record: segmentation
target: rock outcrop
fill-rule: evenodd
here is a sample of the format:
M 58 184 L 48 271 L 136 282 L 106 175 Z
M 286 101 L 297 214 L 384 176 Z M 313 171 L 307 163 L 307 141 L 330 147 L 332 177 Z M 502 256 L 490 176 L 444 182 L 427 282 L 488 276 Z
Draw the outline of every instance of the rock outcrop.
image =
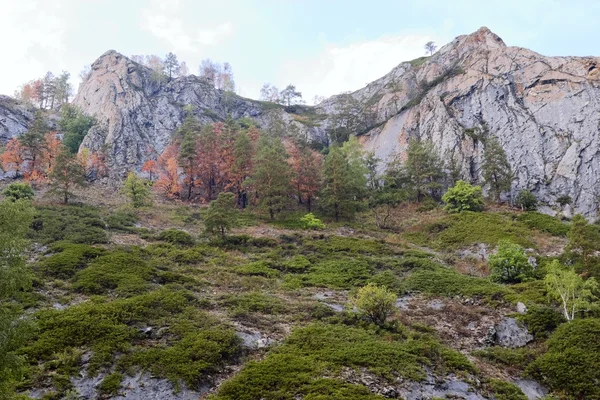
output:
M 140 167 L 145 160 L 156 157 L 168 144 L 172 134 L 182 123 L 187 112 L 191 112 L 203 123 L 223 121 L 229 117 L 236 119 L 247 117 L 255 120 L 262 127 L 271 126 L 275 120 L 304 129 L 281 107 L 266 107 L 260 102 L 240 97 L 234 94 L 215 89 L 211 83 L 204 79 L 192 75 L 169 80 L 154 74 L 152 70 L 135 62 L 112 49 L 104 54 L 92 64 L 90 77 L 82 83 L 73 103 L 89 115 L 93 115 L 100 123 L 90 130 L 81 146 L 96 152 L 103 147 L 108 149 L 109 168 L 114 176 L 122 176 L 125 171 Z
M 11 139 L 18 136 L 26 131 L 29 127 L 33 119 L 35 111 L 34 107 L 25 103 L 19 101 L 7 96 L 0 95 L 0 145 L 3 145 Z
M 463 177 L 474 182 L 481 182 L 481 163 L 487 137 L 496 137 L 505 149 L 515 177 L 510 195 L 514 197 L 520 189 L 531 189 L 549 212 L 563 212 L 555 201 L 558 197 L 567 195 L 572 198 L 575 210 L 591 217 L 596 216 L 600 193 L 600 57 L 547 57 L 526 49 L 508 46 L 496 35 L 485 27 L 472 34 L 458 37 L 430 57 L 402 63 L 386 76 L 349 95 L 362 106 L 364 128 L 359 137 L 366 149 L 387 162 L 398 153 L 401 158 L 411 138 L 432 140 L 445 162 L 452 160 L 460 167 Z M 322 114 L 335 113 L 340 107 L 341 97 L 336 95 L 318 106 Z M 333 120 L 329 118 L 322 123 L 323 129 L 331 126 Z

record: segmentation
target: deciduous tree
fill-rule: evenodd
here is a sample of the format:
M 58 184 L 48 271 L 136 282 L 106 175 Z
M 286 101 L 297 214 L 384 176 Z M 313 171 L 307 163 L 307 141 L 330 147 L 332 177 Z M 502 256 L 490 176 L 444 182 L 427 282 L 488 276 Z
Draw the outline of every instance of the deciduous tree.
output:
M 1 161 L 3 170 L 8 172 L 13 171 L 15 172 L 15 176 L 20 176 L 22 171 L 23 165 L 25 162 L 25 150 L 21 143 L 17 138 L 12 138 L 14 139 L 9 140 L 4 150 L 0 156 L 0 161 Z
M 558 260 L 554 260 L 547 269 L 547 273 L 544 279 L 549 295 L 560 303 L 563 314 L 568 321 L 573 321 L 579 312 L 589 310 L 593 304 L 597 299 L 596 293 L 598 289 L 598 285 L 594 278 L 590 278 L 586 281 L 571 268 L 561 265 Z

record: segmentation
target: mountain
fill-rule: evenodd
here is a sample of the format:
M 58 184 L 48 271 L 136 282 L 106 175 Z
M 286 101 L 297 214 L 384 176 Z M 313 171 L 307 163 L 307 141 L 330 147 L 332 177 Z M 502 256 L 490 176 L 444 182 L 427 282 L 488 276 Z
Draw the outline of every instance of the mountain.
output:
M 81 146 L 96 151 L 103 147 L 108 147 L 109 168 L 114 176 L 121 176 L 127 171 L 133 168 L 139 168 L 145 160 L 157 157 L 169 142 L 172 134 L 177 127 L 181 125 L 187 112 L 191 112 L 203 123 L 211 123 L 225 120 L 229 117 L 234 119 L 249 118 L 256 120 L 261 127 L 273 126 L 272 121 L 279 119 L 302 130 L 306 130 L 289 115 L 281 106 L 243 98 L 232 93 L 216 89 L 206 80 L 192 75 L 168 80 L 154 74 L 152 70 L 135 62 L 112 49 L 104 54 L 92 64 L 91 74 L 81 85 L 73 103 L 89 114 L 95 116 L 100 123 L 90 131 Z
M 515 175 L 511 196 L 521 189 L 531 189 L 549 212 L 556 208 L 556 197 L 567 195 L 571 197 L 576 211 L 595 217 L 600 193 L 600 57 L 546 57 L 526 49 L 508 46 L 485 26 L 472 34 L 458 37 L 430 57 L 402 63 L 385 76 L 350 95 L 354 101 L 361 104 L 366 126 L 359 134 L 365 149 L 374 152 L 381 159 L 388 160 L 397 152 L 403 154 L 410 138 L 431 140 L 446 161 L 455 160 L 465 178 L 481 183 L 481 167 L 485 138 L 496 137 L 505 149 Z M 322 113 L 330 115 L 340 109 L 341 96 L 336 96 L 319 105 Z M 328 118 L 323 125 L 331 124 Z
M 35 108 L 32 106 L 14 99 L 8 96 L 0 95 L 0 145 L 4 145 L 11 139 L 27 131 L 33 119 Z

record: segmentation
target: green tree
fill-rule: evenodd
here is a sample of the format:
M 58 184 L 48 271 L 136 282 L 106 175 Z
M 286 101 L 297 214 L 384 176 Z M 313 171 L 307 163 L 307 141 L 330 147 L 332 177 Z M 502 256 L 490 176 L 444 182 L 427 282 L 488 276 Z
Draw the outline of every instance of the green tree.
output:
M 221 237 L 225 237 L 225 234 L 233 228 L 237 221 L 237 207 L 236 209 L 235 194 L 228 192 L 221 192 L 215 200 L 211 201 L 204 220 L 206 233 L 207 232 L 211 234 L 219 233 Z
M 6 189 L 2 192 L 6 198 L 11 201 L 24 200 L 32 200 L 34 197 L 34 191 L 28 183 L 24 183 L 16 182 L 17 183 L 12 183 L 6 187 Z
M 366 177 L 367 171 L 359 146 L 355 138 L 345 143 L 343 147 L 333 146 L 330 150 L 325 160 L 324 169 L 324 180 L 320 198 L 321 205 L 323 209 L 334 216 L 337 222 L 342 215 L 353 215 L 360 205 L 364 196 L 366 189 L 367 181 Z
M 490 194 L 492 198 L 499 202 L 502 193 L 510 190 L 513 178 L 512 170 L 503 147 L 497 139 L 492 138 L 486 141 L 483 163 L 482 165 L 483 177 L 485 181 L 490 187 Z
M 355 296 L 350 301 L 351 306 L 355 307 L 361 315 L 365 316 L 372 322 L 380 326 L 384 325 L 387 319 L 394 311 L 397 298 L 396 294 L 384 287 L 378 286 L 370 282 L 367 286 L 360 288 Z
M 23 358 L 17 354 L 17 350 L 27 342 L 31 329 L 30 321 L 22 316 L 22 309 L 13 299 L 16 293 L 30 287 L 30 278 L 23 253 L 28 244 L 24 239 L 33 218 L 34 210 L 27 201 L 19 200 L 15 201 L 5 201 L 0 204 L 0 399 L 11 399 L 15 393 L 14 384 L 21 376 Z
M 276 213 L 280 212 L 290 201 L 290 196 L 293 191 L 291 183 L 291 169 L 287 161 L 288 156 L 281 141 L 278 137 L 271 137 L 267 135 L 262 135 L 258 142 L 256 154 L 254 158 L 254 171 L 249 181 L 257 194 L 260 207 L 269 213 L 271 220 L 273 220 Z
M 562 312 L 567 321 L 572 321 L 579 312 L 591 309 L 598 298 L 595 293 L 598 291 L 598 284 L 594 278 L 590 278 L 585 280 L 575 272 L 573 268 L 563 266 L 555 259 L 547 269 L 547 273 L 544 279 L 548 292 L 549 296 L 558 301 L 561 306 Z
M 454 187 L 451 188 L 443 195 L 442 199 L 446 204 L 445 210 L 451 213 L 456 213 L 464 211 L 479 211 L 483 210 L 484 204 L 482 190 L 481 186 L 473 186 L 465 181 L 459 180 Z
M 496 254 L 490 255 L 488 263 L 491 269 L 491 280 L 504 283 L 518 283 L 531 277 L 533 273 L 533 267 L 530 263 L 526 254 L 522 247 L 507 240 L 501 240 L 498 244 L 498 249 Z
M 169 80 L 171 80 L 174 73 L 176 73 L 179 67 L 179 62 L 176 55 L 174 54 L 175 53 L 169 52 L 166 56 L 164 60 L 164 68 L 168 76 Z
M 289 106 L 296 104 L 302 101 L 302 96 L 301 92 L 297 91 L 295 86 L 290 84 L 286 88 L 281 91 L 279 95 L 279 99 L 284 105 Z
M 426 196 L 435 197 L 442 187 L 445 177 L 443 170 L 443 164 L 438 155 L 433 144 L 430 141 L 424 142 L 412 139 L 409 142 L 406 154 L 406 160 L 404 164 L 403 169 L 409 188 L 413 192 L 417 202 L 421 202 Z
M 534 211 L 537 209 L 537 205 L 538 201 L 534 194 L 527 190 L 521 190 L 518 194 L 515 200 L 515 205 L 525 211 Z
M 55 164 L 52 171 L 49 176 L 50 180 L 50 193 L 59 196 L 62 200 L 64 204 L 67 204 L 69 199 L 73 197 L 74 195 L 72 191 L 74 187 L 80 187 L 84 186 L 86 182 L 85 177 L 85 169 L 79 160 L 67 150 L 63 149 L 55 159 Z
M 35 171 L 37 164 L 35 164 L 47 149 L 46 146 L 45 134 L 50 131 L 49 127 L 42 112 L 38 110 L 35 114 L 31 127 L 23 134 L 18 138 L 27 155 L 27 159 L 29 163 L 28 167 L 29 171 Z
M 591 272 L 591 268 L 595 257 L 595 253 L 600 245 L 600 233 L 597 226 L 588 224 L 585 218 L 582 215 L 578 214 L 571 219 L 571 228 L 567 234 L 568 242 L 565 251 L 575 258 L 580 258 L 587 272 Z
M 124 182 L 122 190 L 125 195 L 129 198 L 134 208 L 142 207 L 149 204 L 150 200 L 150 185 L 148 181 L 140 177 L 134 172 L 129 172 L 128 176 Z
M 63 144 L 73 154 L 77 153 L 82 142 L 90 129 L 96 122 L 94 118 L 86 115 L 79 109 L 77 107 L 70 104 L 66 104 L 61 107 L 61 118 L 58 123 L 59 127 L 63 134 Z
M 191 201 L 196 183 L 199 168 L 197 160 L 198 152 L 198 138 L 200 127 L 196 118 L 189 112 L 181 126 L 176 133 L 181 139 L 180 149 L 178 157 L 179 166 L 183 169 L 185 176 L 183 183 L 187 193 L 186 198 Z M 212 126 L 206 126 L 205 130 L 207 134 L 212 135 Z

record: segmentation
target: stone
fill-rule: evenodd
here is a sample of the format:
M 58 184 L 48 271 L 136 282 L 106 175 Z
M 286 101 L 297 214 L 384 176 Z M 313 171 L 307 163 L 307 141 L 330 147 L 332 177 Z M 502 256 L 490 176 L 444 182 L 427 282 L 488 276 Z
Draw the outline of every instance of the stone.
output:
M 533 337 L 525 327 L 520 326 L 516 319 L 507 317 L 495 326 L 495 343 L 503 347 L 514 348 L 522 347 L 533 340 Z
M 522 314 L 528 313 L 527 312 L 527 308 L 525 304 L 521 302 L 518 302 L 516 306 L 517 313 Z
M 522 391 L 529 400 L 533 400 L 545 398 L 545 397 L 549 392 L 549 390 L 541 385 L 537 382 L 532 380 L 523 379 L 519 379 L 514 382 Z

